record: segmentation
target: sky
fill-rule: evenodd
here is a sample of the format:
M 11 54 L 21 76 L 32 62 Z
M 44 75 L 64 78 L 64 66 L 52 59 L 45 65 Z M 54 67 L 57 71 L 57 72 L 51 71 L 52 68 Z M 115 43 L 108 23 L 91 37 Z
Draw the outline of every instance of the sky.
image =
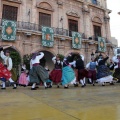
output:
M 110 15 L 110 24 L 111 32 L 111 36 L 116 38 L 118 41 L 119 47 L 120 45 L 120 15 L 118 15 L 118 12 L 120 12 L 120 0 L 107 0 L 107 5 L 108 9 L 112 10 L 112 13 Z

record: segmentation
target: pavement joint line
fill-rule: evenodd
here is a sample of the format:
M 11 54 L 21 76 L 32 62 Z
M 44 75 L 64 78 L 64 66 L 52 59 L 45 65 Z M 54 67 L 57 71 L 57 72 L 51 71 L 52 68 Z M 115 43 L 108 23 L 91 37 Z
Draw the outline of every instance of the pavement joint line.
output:
M 24 94 L 38 101 L 42 102 L 42 103 L 47 105 L 48 106 L 52 108 L 65 114 L 72 117 L 73 118 L 75 118 L 77 120 L 82 120 L 72 115 L 62 111 L 54 107 L 49 105 L 50 104 L 45 103 L 42 101 L 41 101 L 38 99 L 26 94 L 27 93 L 21 92 Z

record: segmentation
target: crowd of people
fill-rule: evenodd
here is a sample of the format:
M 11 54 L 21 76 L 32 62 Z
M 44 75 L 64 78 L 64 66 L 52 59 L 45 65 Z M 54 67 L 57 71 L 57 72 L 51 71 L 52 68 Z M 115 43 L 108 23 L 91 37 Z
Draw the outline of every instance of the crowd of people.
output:
M 37 53 L 33 53 L 30 61 L 30 68 L 29 72 L 26 68 L 26 66 L 24 63 L 21 67 L 21 75 L 20 75 L 17 83 L 13 81 L 12 76 L 12 67 L 13 65 L 12 60 L 10 56 L 10 51 L 7 50 L 5 53 L 2 51 L 8 47 L 0 47 L 0 79 L 2 82 L 2 88 L 0 89 L 6 89 L 6 81 L 8 81 L 13 85 L 13 89 L 16 89 L 18 84 L 25 87 L 31 84 L 31 90 L 37 90 L 38 86 L 42 83 L 44 85 L 45 89 L 48 88 L 52 88 L 53 84 L 55 84 L 59 89 L 60 85 L 64 86 L 65 89 L 68 89 L 70 84 L 73 84 L 76 88 L 80 83 L 83 89 L 86 85 L 86 79 L 88 79 L 88 82 L 94 86 L 95 86 L 96 83 L 101 84 L 103 87 L 107 83 L 111 84 L 109 85 L 114 85 L 114 79 L 120 80 L 120 56 L 113 56 L 112 60 L 111 58 L 108 66 L 107 62 L 110 57 L 105 53 L 100 53 L 100 55 L 99 56 L 91 57 L 91 61 L 85 65 L 84 60 L 84 56 L 79 54 L 73 55 L 75 54 L 71 53 L 66 57 L 65 57 L 62 61 L 60 56 L 58 55 L 53 57 L 52 60 L 54 64 L 54 68 L 51 72 L 48 67 L 48 66 L 43 65 L 41 61 L 41 60 L 44 56 L 44 53 L 42 52 Z

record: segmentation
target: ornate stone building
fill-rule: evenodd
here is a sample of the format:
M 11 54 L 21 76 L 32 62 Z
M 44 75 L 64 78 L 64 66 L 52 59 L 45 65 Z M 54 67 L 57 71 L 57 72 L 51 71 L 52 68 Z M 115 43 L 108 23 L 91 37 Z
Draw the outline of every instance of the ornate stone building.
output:
M 2 19 L 5 19 L 17 21 L 17 34 L 16 39 L 14 42 L 10 41 L 6 42 L 7 41 L 0 40 L 0 45 L 4 46 L 6 45 L 10 45 L 14 46 L 12 48 L 19 52 L 21 59 L 25 54 L 29 54 L 38 51 L 44 51 L 47 62 L 50 65 L 51 60 L 50 60 L 52 56 L 58 54 L 62 54 L 66 56 L 68 53 L 73 52 L 83 54 L 85 57 L 85 62 L 89 61 L 91 57 L 91 53 L 96 51 L 97 47 L 97 36 L 100 36 L 105 38 L 106 39 L 107 47 L 107 51 L 111 56 L 113 53 L 112 45 L 113 46 L 110 42 L 111 37 L 109 21 L 110 19 L 108 14 L 112 12 L 111 11 L 107 9 L 106 0 L 0 0 L 0 31 L 2 27 L 1 28 Z M 42 46 L 41 41 L 42 37 L 41 26 L 46 26 L 53 27 L 54 29 L 54 47 L 50 48 Z M 72 49 L 72 44 L 71 31 L 75 31 L 81 33 L 82 35 L 82 48 L 78 50 L 79 49 Z

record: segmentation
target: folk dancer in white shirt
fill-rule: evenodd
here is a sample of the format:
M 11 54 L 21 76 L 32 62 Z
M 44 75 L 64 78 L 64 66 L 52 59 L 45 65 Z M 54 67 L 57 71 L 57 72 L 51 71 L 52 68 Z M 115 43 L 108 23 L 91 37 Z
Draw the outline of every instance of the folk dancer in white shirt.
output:
M 36 90 L 36 84 L 40 84 L 40 78 L 44 84 L 45 88 L 47 88 L 46 82 L 49 78 L 49 74 L 48 73 L 45 69 L 46 68 L 43 68 L 40 64 L 40 58 L 41 60 L 44 56 L 44 53 L 42 52 L 38 53 L 34 53 L 32 56 L 32 58 L 30 62 L 30 68 L 31 68 L 30 72 L 29 76 L 30 74 L 30 82 L 33 83 L 31 90 Z
M 10 56 L 10 51 L 6 51 L 5 55 L 2 49 L 2 51 L 0 53 L 1 58 L 4 60 L 4 64 L 9 71 L 11 71 L 13 66 L 12 60 Z M 14 87 L 12 88 L 14 89 L 18 88 L 17 87 L 15 83 L 12 79 L 12 78 L 9 79 L 10 83 L 12 83 Z M 2 84 L 2 88 L 0 89 L 6 89 L 5 80 Z M 5 48 L 11 47 L 10 46 L 2 48 L 3 49 L 7 49 Z

